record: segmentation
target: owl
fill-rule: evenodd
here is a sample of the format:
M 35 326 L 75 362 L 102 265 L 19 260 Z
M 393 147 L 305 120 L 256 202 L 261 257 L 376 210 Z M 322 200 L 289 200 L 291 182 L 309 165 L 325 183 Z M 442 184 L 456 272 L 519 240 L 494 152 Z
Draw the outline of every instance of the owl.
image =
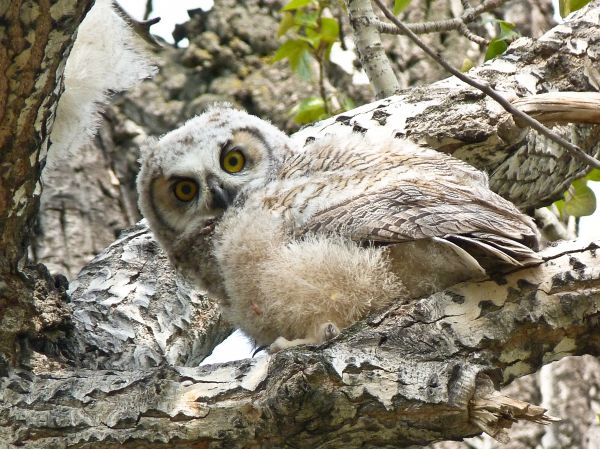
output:
M 382 136 L 375 139 L 358 134 L 347 137 L 325 136 L 301 148 L 272 124 L 229 106 L 217 106 L 150 144 L 142 151 L 141 168 L 137 181 L 140 209 L 176 269 L 200 288 L 220 301 L 225 319 L 255 339 L 258 345 L 270 345 L 273 351 L 300 344 L 318 344 L 336 335 L 341 329 L 396 301 L 410 301 L 464 280 L 538 263 L 538 231 L 532 220 L 489 189 L 486 175 L 460 160 L 397 138 Z

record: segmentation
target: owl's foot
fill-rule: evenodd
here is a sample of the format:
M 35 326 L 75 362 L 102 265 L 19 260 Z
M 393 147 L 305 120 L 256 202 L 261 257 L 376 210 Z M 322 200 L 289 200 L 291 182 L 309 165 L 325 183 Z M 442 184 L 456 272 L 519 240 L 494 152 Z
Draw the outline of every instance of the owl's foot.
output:
M 307 336 L 307 338 L 299 339 L 289 340 L 281 336 L 276 339 L 269 347 L 269 352 L 273 353 L 292 347 L 305 344 L 312 345 L 317 345 L 336 337 L 340 332 L 337 326 L 330 321 L 319 326 L 317 332 Z
M 328 322 L 320 326 L 320 333 L 322 337 L 321 342 L 324 342 L 330 340 L 334 338 L 340 334 L 340 330 L 339 329 L 335 324 L 331 322 Z

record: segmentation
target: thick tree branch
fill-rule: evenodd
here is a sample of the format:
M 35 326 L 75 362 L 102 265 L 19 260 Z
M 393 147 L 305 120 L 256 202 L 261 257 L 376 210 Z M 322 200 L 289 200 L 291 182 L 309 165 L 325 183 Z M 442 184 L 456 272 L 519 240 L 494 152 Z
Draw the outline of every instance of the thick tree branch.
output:
M 302 347 L 258 359 L 197 368 L 162 368 L 139 371 L 68 371 L 33 374 L 14 369 L 0 384 L 5 399 L 0 405 L 0 434 L 12 445 L 25 445 L 31 448 L 54 448 L 60 442 L 68 447 L 107 448 L 126 442 L 134 448 L 154 440 L 176 448 L 207 447 L 337 447 L 343 444 L 346 448 L 400 446 L 475 435 L 481 428 L 504 439 L 503 429 L 518 417 L 545 421 L 540 409 L 495 394 L 490 382 L 497 387 L 567 355 L 600 354 L 600 246 L 570 242 L 545 251 L 543 265 L 518 271 L 501 278 L 461 284 L 411 305 L 398 306 L 358 324 L 318 349 Z
M 520 125 L 494 101 L 455 78 L 451 77 L 423 88 L 414 88 L 320 122 L 297 133 L 292 137 L 303 143 L 328 133 L 340 136 L 355 131 L 371 134 L 385 133 L 409 139 L 447 153 L 464 160 L 489 174 L 492 189 L 524 209 L 545 206 L 558 199 L 574 179 L 589 171 L 587 164 L 574 159 L 560 146 L 534 131 Z M 597 91 L 600 84 L 600 77 L 596 69 L 600 52 L 600 2 L 594 1 L 584 9 L 570 16 L 569 21 L 552 29 L 537 40 L 522 38 L 514 42 L 504 55 L 471 70 L 468 74 L 491 85 L 506 98 L 511 100 L 554 91 Z M 596 125 L 554 126 L 553 131 L 585 150 L 590 156 L 596 156 L 600 150 L 600 128 Z
M 170 363 L 195 364 L 222 330 L 215 313 L 204 330 L 193 319 L 215 311 L 186 287 L 153 278 L 162 260 L 153 265 L 155 247 L 142 230 L 134 230 L 85 269 L 73 288 L 74 325 L 48 329 L 36 336 L 23 337 L 24 369 L 0 365 L 0 434 L 3 444 L 36 448 L 145 446 L 168 447 L 373 447 L 427 442 L 488 432 L 502 438 L 503 430 L 515 416 L 544 421 L 540 410 L 496 395 L 490 383 L 497 387 L 566 355 L 600 354 L 598 246 L 572 243 L 546 251 L 546 264 L 497 279 L 463 284 L 409 306 L 397 307 L 346 330 L 341 337 L 318 349 L 299 348 L 276 355 L 268 363 L 265 358 L 202 368 L 170 367 Z M 527 129 L 521 128 L 491 100 L 451 79 L 366 106 L 301 131 L 295 138 L 302 142 L 328 132 L 386 132 L 408 137 L 463 158 L 491 173 L 492 186 L 524 207 L 543 203 L 584 169 L 558 148 L 548 146 Z M 477 69 L 477 75 L 500 88 L 511 98 L 552 90 L 590 90 L 597 87 L 594 72 L 600 39 L 598 1 L 593 6 L 538 41 L 525 40 L 514 44 L 504 57 Z M 566 127 L 592 155 L 599 151 L 597 127 Z M 77 369 L 76 364 L 110 371 Z M 586 40 L 586 52 L 574 43 Z M 201 348 L 190 345 L 199 337 Z
M 389 9 L 379 0 L 374 0 L 387 18 L 393 22 L 405 34 L 424 51 L 441 65 L 449 72 L 462 81 L 476 88 L 498 102 L 505 110 L 513 115 L 516 120 L 532 128 L 544 136 L 567 149 L 573 157 L 595 168 L 600 168 L 600 161 L 595 158 L 590 156 L 577 146 L 568 140 L 553 132 L 535 119 L 514 106 L 486 82 L 482 82 L 474 78 L 462 73 L 457 69 L 453 67 L 441 58 L 414 33 L 395 17 Z
M 47 354 L 59 355 L 66 364 L 95 369 L 138 369 L 164 365 L 197 366 L 231 331 L 231 327 L 220 319 L 220 312 L 215 301 L 194 290 L 184 281 L 176 276 L 167 259 L 143 221 L 127 232 L 86 266 L 71 285 L 71 302 L 69 306 L 73 323 L 62 333 L 53 333 L 42 342 L 37 342 L 37 346 L 45 346 Z M 42 361 L 32 368 L 38 369 Z

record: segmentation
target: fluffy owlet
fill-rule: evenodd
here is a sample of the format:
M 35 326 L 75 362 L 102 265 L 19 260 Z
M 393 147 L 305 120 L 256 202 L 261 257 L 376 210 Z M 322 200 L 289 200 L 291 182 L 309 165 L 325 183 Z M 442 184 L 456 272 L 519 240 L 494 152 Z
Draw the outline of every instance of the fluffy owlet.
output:
M 319 343 L 369 313 L 399 300 L 404 301 L 492 272 L 539 263 L 536 252 L 539 234 L 532 220 L 489 189 L 485 174 L 452 157 L 389 136 L 373 141 L 359 134 L 341 139 L 329 135 L 300 148 L 274 126 L 244 112 L 224 106 L 213 108 L 148 146 L 142 156 L 138 185 L 140 209 L 176 268 L 196 285 L 221 301 L 225 318 L 254 338 L 259 345 L 272 344 L 274 350 L 301 343 Z

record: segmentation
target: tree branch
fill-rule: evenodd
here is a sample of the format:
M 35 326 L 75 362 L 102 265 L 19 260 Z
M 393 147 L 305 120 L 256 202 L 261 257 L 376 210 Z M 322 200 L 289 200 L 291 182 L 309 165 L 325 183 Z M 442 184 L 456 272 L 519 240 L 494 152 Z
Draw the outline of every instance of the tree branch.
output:
M 474 21 L 484 13 L 498 8 L 509 0 L 484 0 L 481 4 L 473 8 L 470 6 L 466 8 L 461 17 L 443 20 L 429 22 L 406 24 L 406 28 L 416 34 L 422 34 L 458 30 L 466 26 L 466 24 Z M 381 21 L 376 18 L 375 24 L 379 32 L 387 34 L 397 34 L 395 35 L 405 34 L 403 30 L 396 25 Z
M 373 134 L 383 133 L 409 139 L 464 160 L 489 174 L 491 188 L 523 209 L 543 207 L 560 198 L 573 180 L 584 175 L 590 169 L 587 164 L 571 157 L 561 146 L 527 127 L 522 127 L 494 101 L 454 77 L 420 88 L 414 88 L 322 121 L 291 136 L 300 144 L 317 138 L 324 134 L 334 134 L 340 137 L 355 131 Z M 509 100 L 555 91 L 597 91 L 600 84 L 600 78 L 594 68 L 597 63 L 596 52 L 600 52 L 600 2 L 594 1 L 584 9 L 570 16 L 568 21 L 552 29 L 537 40 L 522 38 L 512 43 L 505 54 L 471 70 L 471 75 L 492 85 Z M 555 126 L 553 130 L 594 156 L 600 151 L 600 127 L 578 124 Z M 568 42 L 579 42 L 586 47 L 574 46 Z M 581 75 L 573 78 L 572 72 Z
M 0 136 L 0 353 L 14 359 L 16 334 L 39 331 L 45 324 L 35 312 L 35 294 L 51 302 L 60 302 L 60 294 L 46 270 L 38 267 L 24 268 L 29 239 L 39 206 L 40 185 L 39 180 L 49 142 L 48 134 L 53 122 L 56 105 L 62 90 L 62 77 L 66 59 L 73 44 L 75 31 L 92 4 L 91 0 L 77 2 L 60 0 L 53 2 L 9 2 L 2 5 L 2 19 L 0 26 L 0 113 L 1 119 Z
M 228 448 L 257 447 L 316 447 L 329 444 L 343 444 L 346 448 L 401 446 L 476 435 L 481 428 L 501 439 L 506 437 L 504 431 L 517 417 L 543 421 L 549 419 L 540 409 L 499 395 L 491 388 L 506 384 L 516 377 L 536 371 L 541 365 L 568 355 L 600 353 L 600 267 L 597 261 L 599 245 L 569 242 L 543 252 L 545 262 L 539 267 L 521 270 L 498 279 L 464 283 L 411 305 L 398 306 L 357 324 L 318 349 L 303 347 L 287 350 L 274 356 L 198 368 L 160 368 L 126 372 L 81 370 L 33 374 L 16 369 L 0 382 L 5 399 L 0 404 L 0 432 L 10 445 L 53 449 L 59 442 L 67 447 L 107 448 L 127 441 L 134 446 L 152 441 L 179 448 L 197 447 L 204 444 L 226 444 Z
M 481 82 L 464 74 L 453 67 L 441 58 L 414 33 L 395 17 L 391 11 L 379 0 L 374 0 L 386 17 L 390 20 L 405 34 L 426 53 L 439 63 L 449 72 L 464 82 L 476 88 L 495 100 L 508 112 L 521 122 L 525 124 L 568 150 L 572 156 L 586 163 L 595 168 L 600 168 L 600 161 L 590 156 L 576 145 L 553 132 L 538 121 L 518 109 L 497 92 L 487 83 Z
M 359 59 L 374 89 L 377 98 L 383 98 L 397 93 L 400 89 L 399 83 L 386 55 L 378 32 L 375 25 L 376 17 L 372 8 L 370 0 L 346 0 L 353 33 L 354 40 Z

